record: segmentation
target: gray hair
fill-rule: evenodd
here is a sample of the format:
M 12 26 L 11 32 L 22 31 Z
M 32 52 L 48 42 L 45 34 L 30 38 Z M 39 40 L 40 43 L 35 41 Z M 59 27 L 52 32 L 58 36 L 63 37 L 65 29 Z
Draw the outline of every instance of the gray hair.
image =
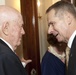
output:
M 63 13 L 68 12 L 74 16 L 75 19 L 76 17 L 76 9 L 73 4 L 69 3 L 71 2 L 63 1 L 59 1 L 57 2 L 51 6 L 46 10 L 46 13 L 50 12 L 53 8 L 55 11 L 55 15 L 60 14 L 65 14 Z

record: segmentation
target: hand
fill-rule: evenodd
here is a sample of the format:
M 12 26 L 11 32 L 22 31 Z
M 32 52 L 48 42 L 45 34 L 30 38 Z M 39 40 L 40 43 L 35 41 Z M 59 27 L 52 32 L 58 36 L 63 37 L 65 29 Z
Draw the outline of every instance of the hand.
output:
M 22 56 L 21 61 L 22 62 L 26 63 L 26 65 L 31 62 L 33 61 L 31 59 L 25 60 Z

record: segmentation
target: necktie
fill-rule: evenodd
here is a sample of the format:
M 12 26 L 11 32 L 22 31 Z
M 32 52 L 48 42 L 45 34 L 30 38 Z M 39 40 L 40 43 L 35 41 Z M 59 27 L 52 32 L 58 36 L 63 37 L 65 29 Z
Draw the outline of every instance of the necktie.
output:
M 66 67 L 68 67 L 69 56 L 70 52 L 70 48 L 68 46 L 66 49 Z

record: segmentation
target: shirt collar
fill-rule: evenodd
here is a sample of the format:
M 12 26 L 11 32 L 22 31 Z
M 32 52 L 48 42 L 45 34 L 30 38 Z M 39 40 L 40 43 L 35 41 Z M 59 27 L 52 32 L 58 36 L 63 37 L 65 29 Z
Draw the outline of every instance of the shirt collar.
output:
M 2 38 L 0 36 L 0 39 L 6 43 L 13 52 L 14 52 L 14 51 L 11 45 L 6 41 Z
M 75 30 L 70 38 L 68 42 L 68 47 L 71 48 L 72 44 L 73 41 L 76 34 L 76 30 Z

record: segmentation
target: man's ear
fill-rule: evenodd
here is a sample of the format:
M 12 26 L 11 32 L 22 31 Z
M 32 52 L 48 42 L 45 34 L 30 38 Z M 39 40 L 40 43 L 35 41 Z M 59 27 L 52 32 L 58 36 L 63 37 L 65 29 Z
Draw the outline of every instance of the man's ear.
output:
M 67 23 L 67 25 L 71 25 L 71 24 L 73 17 L 70 13 L 66 12 L 65 17 L 67 19 L 65 19 Z
M 9 29 L 9 24 L 10 23 L 6 22 L 2 25 L 2 32 L 6 35 L 8 35 Z

